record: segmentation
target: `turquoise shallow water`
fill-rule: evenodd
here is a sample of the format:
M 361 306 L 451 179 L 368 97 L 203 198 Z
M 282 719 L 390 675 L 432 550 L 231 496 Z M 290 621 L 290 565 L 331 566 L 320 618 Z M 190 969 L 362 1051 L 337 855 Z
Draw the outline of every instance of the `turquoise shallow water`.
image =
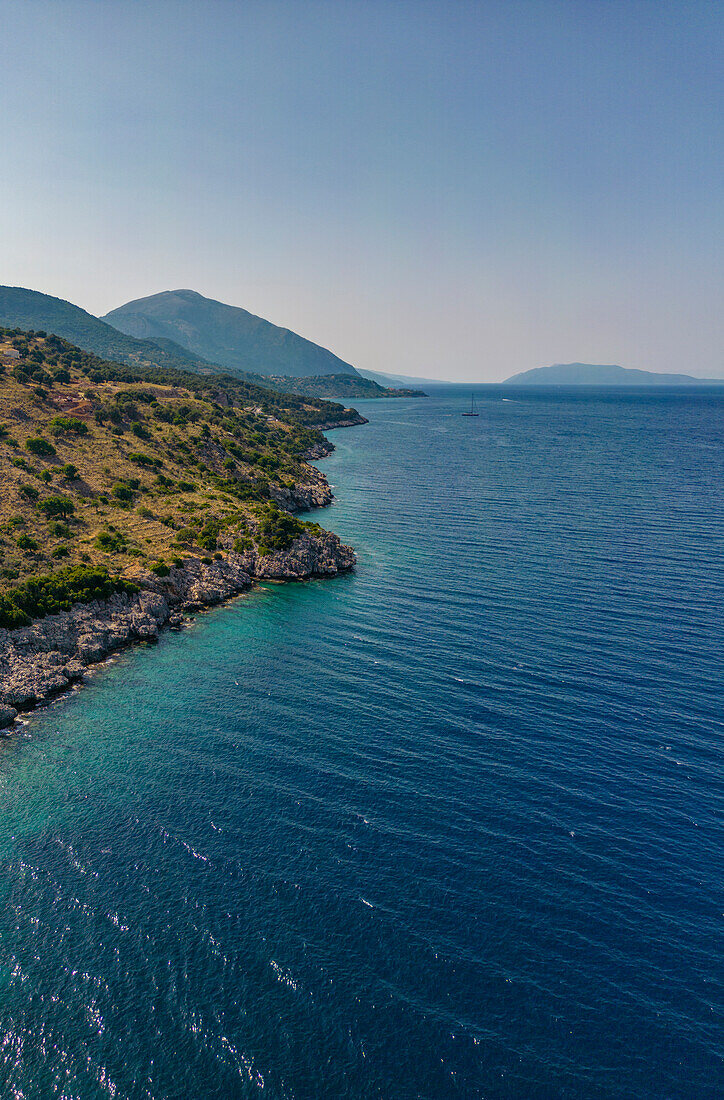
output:
M 303 585 L 268 586 L 206 615 L 152 649 L 130 651 L 0 745 L 0 1095 L 21 1098 L 349 1097 L 696 1098 L 722 1095 L 722 702 L 723 398 L 710 394 L 481 394 L 477 420 L 459 416 L 470 396 L 442 390 L 427 400 L 366 403 L 369 426 L 333 433 L 337 451 L 322 464 L 335 488 L 337 503 L 317 517 L 357 546 L 357 574 Z

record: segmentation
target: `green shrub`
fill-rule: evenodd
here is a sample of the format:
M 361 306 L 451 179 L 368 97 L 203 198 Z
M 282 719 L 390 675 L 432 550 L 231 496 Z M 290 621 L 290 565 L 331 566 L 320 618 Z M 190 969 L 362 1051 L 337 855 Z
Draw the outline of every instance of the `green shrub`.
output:
M 196 539 L 198 545 L 205 550 L 212 551 L 217 549 L 217 540 L 222 528 L 222 524 L 220 520 L 214 517 L 208 520 L 203 526 Z
M 287 549 L 296 538 L 303 533 L 304 529 L 303 523 L 290 514 L 282 511 L 274 504 L 270 504 L 258 512 L 259 518 L 256 534 L 256 540 L 261 554 L 266 554 Z
M 119 500 L 129 502 L 133 500 L 133 491 L 126 483 L 118 481 L 114 484 L 111 490 L 113 496 Z
M 33 486 L 27 485 L 19 485 L 19 492 L 31 500 L 38 501 L 39 493 L 38 489 Z
M 125 551 L 127 546 L 125 536 L 119 532 L 111 531 L 101 531 L 95 539 L 95 545 L 100 549 L 109 553 L 121 553 Z
M 129 452 L 127 457 L 131 461 L 139 465 L 146 467 L 157 467 L 162 465 L 161 460 L 140 452 Z
M 32 437 L 26 440 L 25 449 L 29 452 L 41 456 L 52 456 L 56 454 L 56 450 L 52 444 L 41 437 Z
M 81 418 L 57 415 L 52 418 L 49 423 L 49 429 L 55 436 L 71 433 L 79 435 L 84 435 L 89 433 L 88 425 Z
M 52 551 L 51 557 L 55 559 L 60 559 L 65 558 L 69 556 L 69 551 L 68 547 L 64 545 L 60 545 Z
M 67 480 L 70 481 L 76 480 L 79 472 L 77 467 L 72 463 L 67 463 L 60 467 L 58 472 Z
M 53 520 L 48 523 L 48 532 L 52 537 L 67 538 L 71 537 L 71 529 L 65 524 L 55 520 Z
M 155 563 L 150 566 L 151 572 L 160 577 L 164 577 L 168 576 L 170 572 L 170 567 L 164 562 L 160 561 Z
M 20 549 L 31 551 L 36 551 L 39 549 L 39 545 L 37 541 L 31 537 L 23 533 L 16 541 L 17 545 Z

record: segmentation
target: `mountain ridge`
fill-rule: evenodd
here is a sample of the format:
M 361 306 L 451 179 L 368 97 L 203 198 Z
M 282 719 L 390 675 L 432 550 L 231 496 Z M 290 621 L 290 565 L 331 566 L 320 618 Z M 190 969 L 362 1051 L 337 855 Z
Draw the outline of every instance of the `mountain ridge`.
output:
M 191 353 L 231 371 L 267 375 L 299 377 L 339 374 L 358 376 L 356 369 L 327 349 L 286 328 L 276 325 L 240 307 L 232 306 L 188 289 L 168 291 L 130 301 L 106 314 L 101 320 L 138 339 L 162 340 L 169 339 Z
M 20 287 L 0 286 L 0 326 L 27 331 L 48 331 L 99 357 L 128 365 L 146 365 L 191 370 L 201 373 L 215 372 L 219 368 L 170 340 L 162 344 L 129 336 L 71 302 L 42 292 Z

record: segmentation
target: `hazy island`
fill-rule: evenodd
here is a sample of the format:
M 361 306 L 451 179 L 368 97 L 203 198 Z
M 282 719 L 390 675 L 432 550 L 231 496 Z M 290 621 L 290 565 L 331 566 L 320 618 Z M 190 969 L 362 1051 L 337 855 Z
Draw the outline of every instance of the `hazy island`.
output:
M 577 363 L 567 363 L 532 369 L 513 375 L 505 381 L 504 385 L 537 386 L 574 385 L 622 386 L 654 386 L 709 385 L 724 384 L 724 380 L 716 379 L 707 379 L 681 374 L 656 373 L 612 364 L 608 365 Z
M 307 461 L 332 451 L 320 429 L 366 423 L 356 411 L 315 397 L 279 393 L 228 374 L 196 373 L 164 361 L 109 362 L 51 333 L 0 328 L 0 553 L 0 726 L 10 725 L 18 714 L 82 679 L 86 667 L 134 640 L 154 640 L 162 626 L 179 624 L 185 613 L 233 596 L 261 578 L 290 579 L 336 574 L 354 567 L 354 552 L 333 534 L 298 517 L 297 513 L 330 503 L 332 495 L 325 476 Z

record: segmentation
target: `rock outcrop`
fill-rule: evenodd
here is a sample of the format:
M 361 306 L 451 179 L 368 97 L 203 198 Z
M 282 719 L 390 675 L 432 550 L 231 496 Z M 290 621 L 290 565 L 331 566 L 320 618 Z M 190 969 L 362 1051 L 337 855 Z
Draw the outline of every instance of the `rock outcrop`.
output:
M 270 486 L 270 496 L 278 506 L 292 513 L 300 512 L 326 506 L 331 503 L 333 496 L 325 476 L 320 474 L 319 478 L 310 478 L 308 482 L 301 484 L 296 484 L 293 489 L 279 486 Z
M 255 549 L 237 557 L 255 578 L 280 580 L 289 579 L 302 579 L 312 576 L 333 576 L 340 572 L 352 570 L 355 563 L 355 554 L 351 547 L 342 544 L 337 536 L 328 532 L 322 532 L 318 536 L 306 533 L 296 539 L 288 550 L 271 555 L 262 556 Z
M 0 702 L 4 707 L 25 711 L 81 679 L 86 666 L 101 660 L 110 653 L 133 641 L 153 640 L 169 617 L 169 607 L 164 597 L 154 592 L 141 591 L 135 596 L 118 594 L 105 601 L 79 605 L 69 611 L 37 620 L 30 626 L 10 631 L 0 629 Z M 7 726 L 14 716 L 9 717 L 0 712 L 0 723 Z
M 149 573 L 137 578 L 142 588 L 136 595 L 117 594 L 107 600 L 78 605 L 67 611 L 35 621 L 32 625 L 11 631 L 0 629 L 0 728 L 11 726 L 19 712 L 36 706 L 82 679 L 86 667 L 135 642 L 155 642 L 162 627 L 180 625 L 185 614 L 233 597 L 251 585 L 254 579 L 299 580 L 313 576 L 330 576 L 354 568 L 355 553 L 330 532 L 304 533 L 286 550 L 262 557 L 255 549 L 239 555 L 229 548 L 223 558 L 209 562 L 191 558 L 162 578 Z
M 333 444 L 325 438 L 321 441 L 313 445 L 306 453 L 303 457 L 306 462 L 313 461 L 330 455 L 334 450 Z

